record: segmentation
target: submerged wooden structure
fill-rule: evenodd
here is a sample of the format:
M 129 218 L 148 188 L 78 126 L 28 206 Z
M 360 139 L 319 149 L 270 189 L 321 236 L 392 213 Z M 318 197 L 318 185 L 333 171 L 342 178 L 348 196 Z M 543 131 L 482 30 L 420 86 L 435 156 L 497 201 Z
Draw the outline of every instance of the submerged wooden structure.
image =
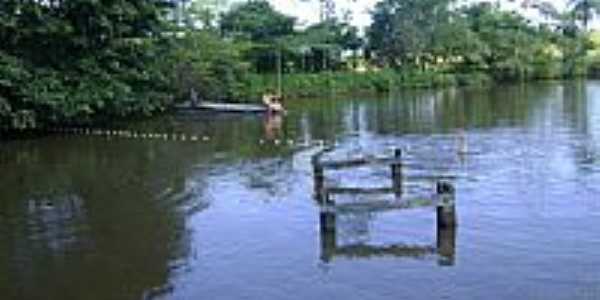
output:
M 320 217 L 321 251 L 321 259 L 327 262 L 336 256 L 357 257 L 379 256 L 383 255 L 417 257 L 433 254 L 439 254 L 438 264 L 443 265 L 454 265 L 456 229 L 457 225 L 455 203 L 455 187 L 447 180 L 448 176 L 428 176 L 425 178 L 437 181 L 435 190 L 429 198 L 416 198 L 412 199 L 404 198 L 404 187 L 407 180 L 411 180 L 411 176 L 406 176 L 404 170 L 408 164 L 404 162 L 401 149 L 395 149 L 392 157 L 366 157 L 354 159 L 334 161 L 326 161 L 322 159 L 325 154 L 332 151 L 332 148 L 327 148 L 312 157 L 315 197 L 321 208 Z M 338 246 L 336 236 L 336 220 L 338 215 L 356 212 L 372 212 L 402 209 L 409 209 L 419 207 L 436 207 L 436 232 L 437 240 L 436 245 L 426 245 L 422 246 L 406 245 L 377 246 L 361 245 Z M 358 188 L 338 186 L 326 186 L 326 170 L 336 170 L 367 166 L 377 164 L 389 165 L 391 178 L 389 186 L 373 188 Z M 361 203 L 337 203 L 335 198 L 340 195 L 357 195 L 357 194 L 369 196 L 383 194 L 393 194 L 397 201 L 368 201 Z

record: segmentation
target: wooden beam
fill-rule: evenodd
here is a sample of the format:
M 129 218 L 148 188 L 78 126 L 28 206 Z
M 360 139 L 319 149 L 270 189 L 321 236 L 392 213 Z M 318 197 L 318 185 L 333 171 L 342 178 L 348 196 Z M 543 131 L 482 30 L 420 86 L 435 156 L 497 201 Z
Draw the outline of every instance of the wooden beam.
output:
M 365 202 L 345 203 L 340 203 L 333 205 L 323 207 L 323 210 L 342 214 L 362 212 L 376 212 L 394 210 L 412 209 L 426 207 L 433 207 L 436 203 L 434 199 L 418 198 L 409 200 L 404 200 L 386 201 L 382 200 Z
M 394 188 L 390 187 L 377 187 L 371 188 L 349 187 L 331 187 L 326 189 L 326 193 L 334 195 L 358 195 L 356 194 L 364 195 L 368 195 L 385 194 L 394 193 Z
M 323 168 L 327 169 L 336 170 L 340 169 L 358 167 L 371 164 L 391 164 L 400 163 L 402 159 L 398 159 L 394 157 L 379 158 L 375 157 L 364 157 L 366 158 L 361 158 L 339 161 L 326 161 L 320 163 Z
M 357 244 L 359 245 L 352 245 L 337 247 L 333 250 L 333 255 L 345 257 L 361 257 L 365 258 L 372 257 L 392 256 L 399 257 L 416 257 L 414 258 L 423 257 L 429 255 L 434 255 L 436 252 L 436 247 L 430 246 L 395 245 L 387 246 L 374 246 Z

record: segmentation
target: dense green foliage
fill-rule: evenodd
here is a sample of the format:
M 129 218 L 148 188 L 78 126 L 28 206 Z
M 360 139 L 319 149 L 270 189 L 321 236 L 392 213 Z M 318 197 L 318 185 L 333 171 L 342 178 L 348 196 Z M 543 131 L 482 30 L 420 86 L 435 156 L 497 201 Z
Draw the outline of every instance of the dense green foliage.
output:
M 589 23 L 600 11 L 600 0 L 571 0 L 568 11 L 559 11 L 549 2 L 539 2 L 537 9 L 547 22 L 538 23 L 489 3 L 472 3 L 462 6 L 452 0 L 381 0 L 372 10 L 373 22 L 364 35 L 352 24 L 350 14 L 338 19 L 333 1 L 322 1 L 322 21 L 300 29 L 296 19 L 278 11 L 266 0 L 248 0 L 228 7 L 225 0 L 101 0 L 2 0 L 0 7 L 0 125 L 15 128 L 41 127 L 51 124 L 81 124 L 125 117 L 150 115 L 167 109 L 176 101 L 184 101 L 194 89 L 201 98 L 216 101 L 253 101 L 266 91 L 278 89 L 278 73 L 283 74 L 282 89 L 289 96 L 317 96 L 325 94 L 365 91 L 384 92 L 403 87 L 434 87 L 456 85 L 480 85 L 495 81 L 550 79 L 584 75 L 589 69 L 596 75 L 600 69 L 600 43 L 590 38 Z
M 486 73 L 474 73 L 454 74 L 431 71 L 407 72 L 401 73 L 387 68 L 387 70 L 360 73 L 352 72 L 308 73 L 288 74 L 283 82 L 283 88 L 286 96 L 295 98 L 304 97 L 316 97 L 354 93 L 384 93 L 393 92 L 403 88 L 433 88 L 457 86 L 485 86 L 491 83 L 491 79 Z M 247 94 L 256 94 L 268 88 L 274 88 L 277 83 L 276 76 L 267 74 L 255 74 L 250 76 L 251 83 L 246 86 L 250 88 Z
M 564 27 L 537 25 L 520 15 L 513 12 L 505 11 L 494 5 L 487 3 L 474 4 L 470 6 L 450 9 L 450 0 L 405 0 L 384 0 L 378 4 L 374 12 L 374 21 L 369 31 L 370 45 L 382 64 L 398 68 L 434 69 L 462 73 L 475 71 L 488 73 L 498 80 L 517 80 L 531 78 L 558 78 L 568 74 L 582 73 L 576 67 L 581 56 L 575 55 L 578 39 L 574 36 L 565 34 Z M 540 6 L 541 13 L 559 18 L 553 13 L 552 6 Z
M 167 67 L 167 73 L 171 75 L 171 79 L 174 96 L 178 99 L 183 99 L 187 97 L 191 89 L 195 89 L 201 98 L 233 101 L 244 97 L 242 91 L 249 66 L 241 60 L 242 52 L 245 48 L 243 43 L 234 45 L 223 40 L 214 31 L 188 31 L 184 38 L 179 39 L 172 48 L 169 57 L 164 57 Z
M 220 26 L 222 33 L 229 37 L 240 39 L 247 39 L 256 42 L 269 42 L 281 37 L 292 34 L 294 30 L 295 19 L 275 11 L 269 3 L 264 1 L 249 1 L 224 14 L 220 22 Z
M 168 96 L 164 92 L 165 79 L 155 64 L 155 58 L 162 55 L 160 43 L 161 18 L 157 4 L 150 1 L 131 0 L 127 1 L 95 1 L 89 0 L 63 1 L 5 0 L 0 7 L 0 55 L 0 96 L 3 107 L 1 111 L 2 123 L 17 127 L 33 127 L 36 123 L 87 122 L 99 117 L 96 113 L 101 111 L 103 116 L 122 116 L 134 114 L 148 114 L 161 108 Z

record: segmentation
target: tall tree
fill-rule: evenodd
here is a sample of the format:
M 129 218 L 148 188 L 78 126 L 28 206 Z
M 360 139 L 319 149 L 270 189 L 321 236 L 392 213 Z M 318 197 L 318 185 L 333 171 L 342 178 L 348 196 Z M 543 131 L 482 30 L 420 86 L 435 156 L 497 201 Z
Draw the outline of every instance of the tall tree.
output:
M 285 15 L 275 10 L 269 2 L 265 0 L 251 0 L 235 7 L 223 15 L 220 21 L 220 27 L 223 34 L 229 37 L 250 40 L 256 42 L 271 42 L 282 37 L 294 33 L 295 18 Z
M 372 13 L 373 22 L 368 31 L 368 38 L 373 51 L 388 64 L 393 66 L 408 65 L 422 65 L 422 61 L 428 49 L 434 41 L 434 31 L 441 26 L 445 26 L 450 19 L 449 7 L 453 0 L 383 0 L 376 5 Z

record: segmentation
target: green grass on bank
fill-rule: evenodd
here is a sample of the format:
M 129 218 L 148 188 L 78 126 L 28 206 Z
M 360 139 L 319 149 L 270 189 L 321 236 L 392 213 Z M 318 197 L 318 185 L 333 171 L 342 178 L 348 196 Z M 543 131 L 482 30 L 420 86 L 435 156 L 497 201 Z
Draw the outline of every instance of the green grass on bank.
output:
M 544 80 L 551 80 L 584 77 L 588 74 L 588 63 L 581 61 L 569 66 L 557 62 L 536 64 L 525 67 L 507 65 L 505 69 L 472 71 L 458 73 L 454 72 L 423 71 L 417 72 L 398 72 L 391 70 L 372 71 L 363 73 L 351 72 L 327 72 L 311 74 L 285 74 L 282 79 L 282 90 L 287 97 L 296 98 L 303 98 L 318 97 L 333 94 L 372 93 L 387 93 L 395 90 L 406 89 L 436 88 L 469 86 L 482 87 L 501 82 L 524 82 Z M 246 96 L 246 101 L 256 99 L 263 93 L 270 90 L 275 91 L 278 85 L 277 76 L 273 74 L 251 74 L 244 85 L 242 94 Z
M 282 90 L 287 97 L 300 98 L 318 97 L 331 94 L 374 93 L 384 93 L 405 88 L 438 88 L 454 86 L 481 85 L 481 86 L 491 84 L 492 78 L 483 73 L 457 74 L 427 72 L 404 74 L 392 71 L 385 70 L 373 72 L 358 73 L 352 72 L 327 72 L 315 74 L 287 74 L 282 77 Z M 252 98 L 269 90 L 277 90 L 277 76 L 271 74 L 265 75 L 252 74 L 249 78 L 243 94 L 247 95 Z

